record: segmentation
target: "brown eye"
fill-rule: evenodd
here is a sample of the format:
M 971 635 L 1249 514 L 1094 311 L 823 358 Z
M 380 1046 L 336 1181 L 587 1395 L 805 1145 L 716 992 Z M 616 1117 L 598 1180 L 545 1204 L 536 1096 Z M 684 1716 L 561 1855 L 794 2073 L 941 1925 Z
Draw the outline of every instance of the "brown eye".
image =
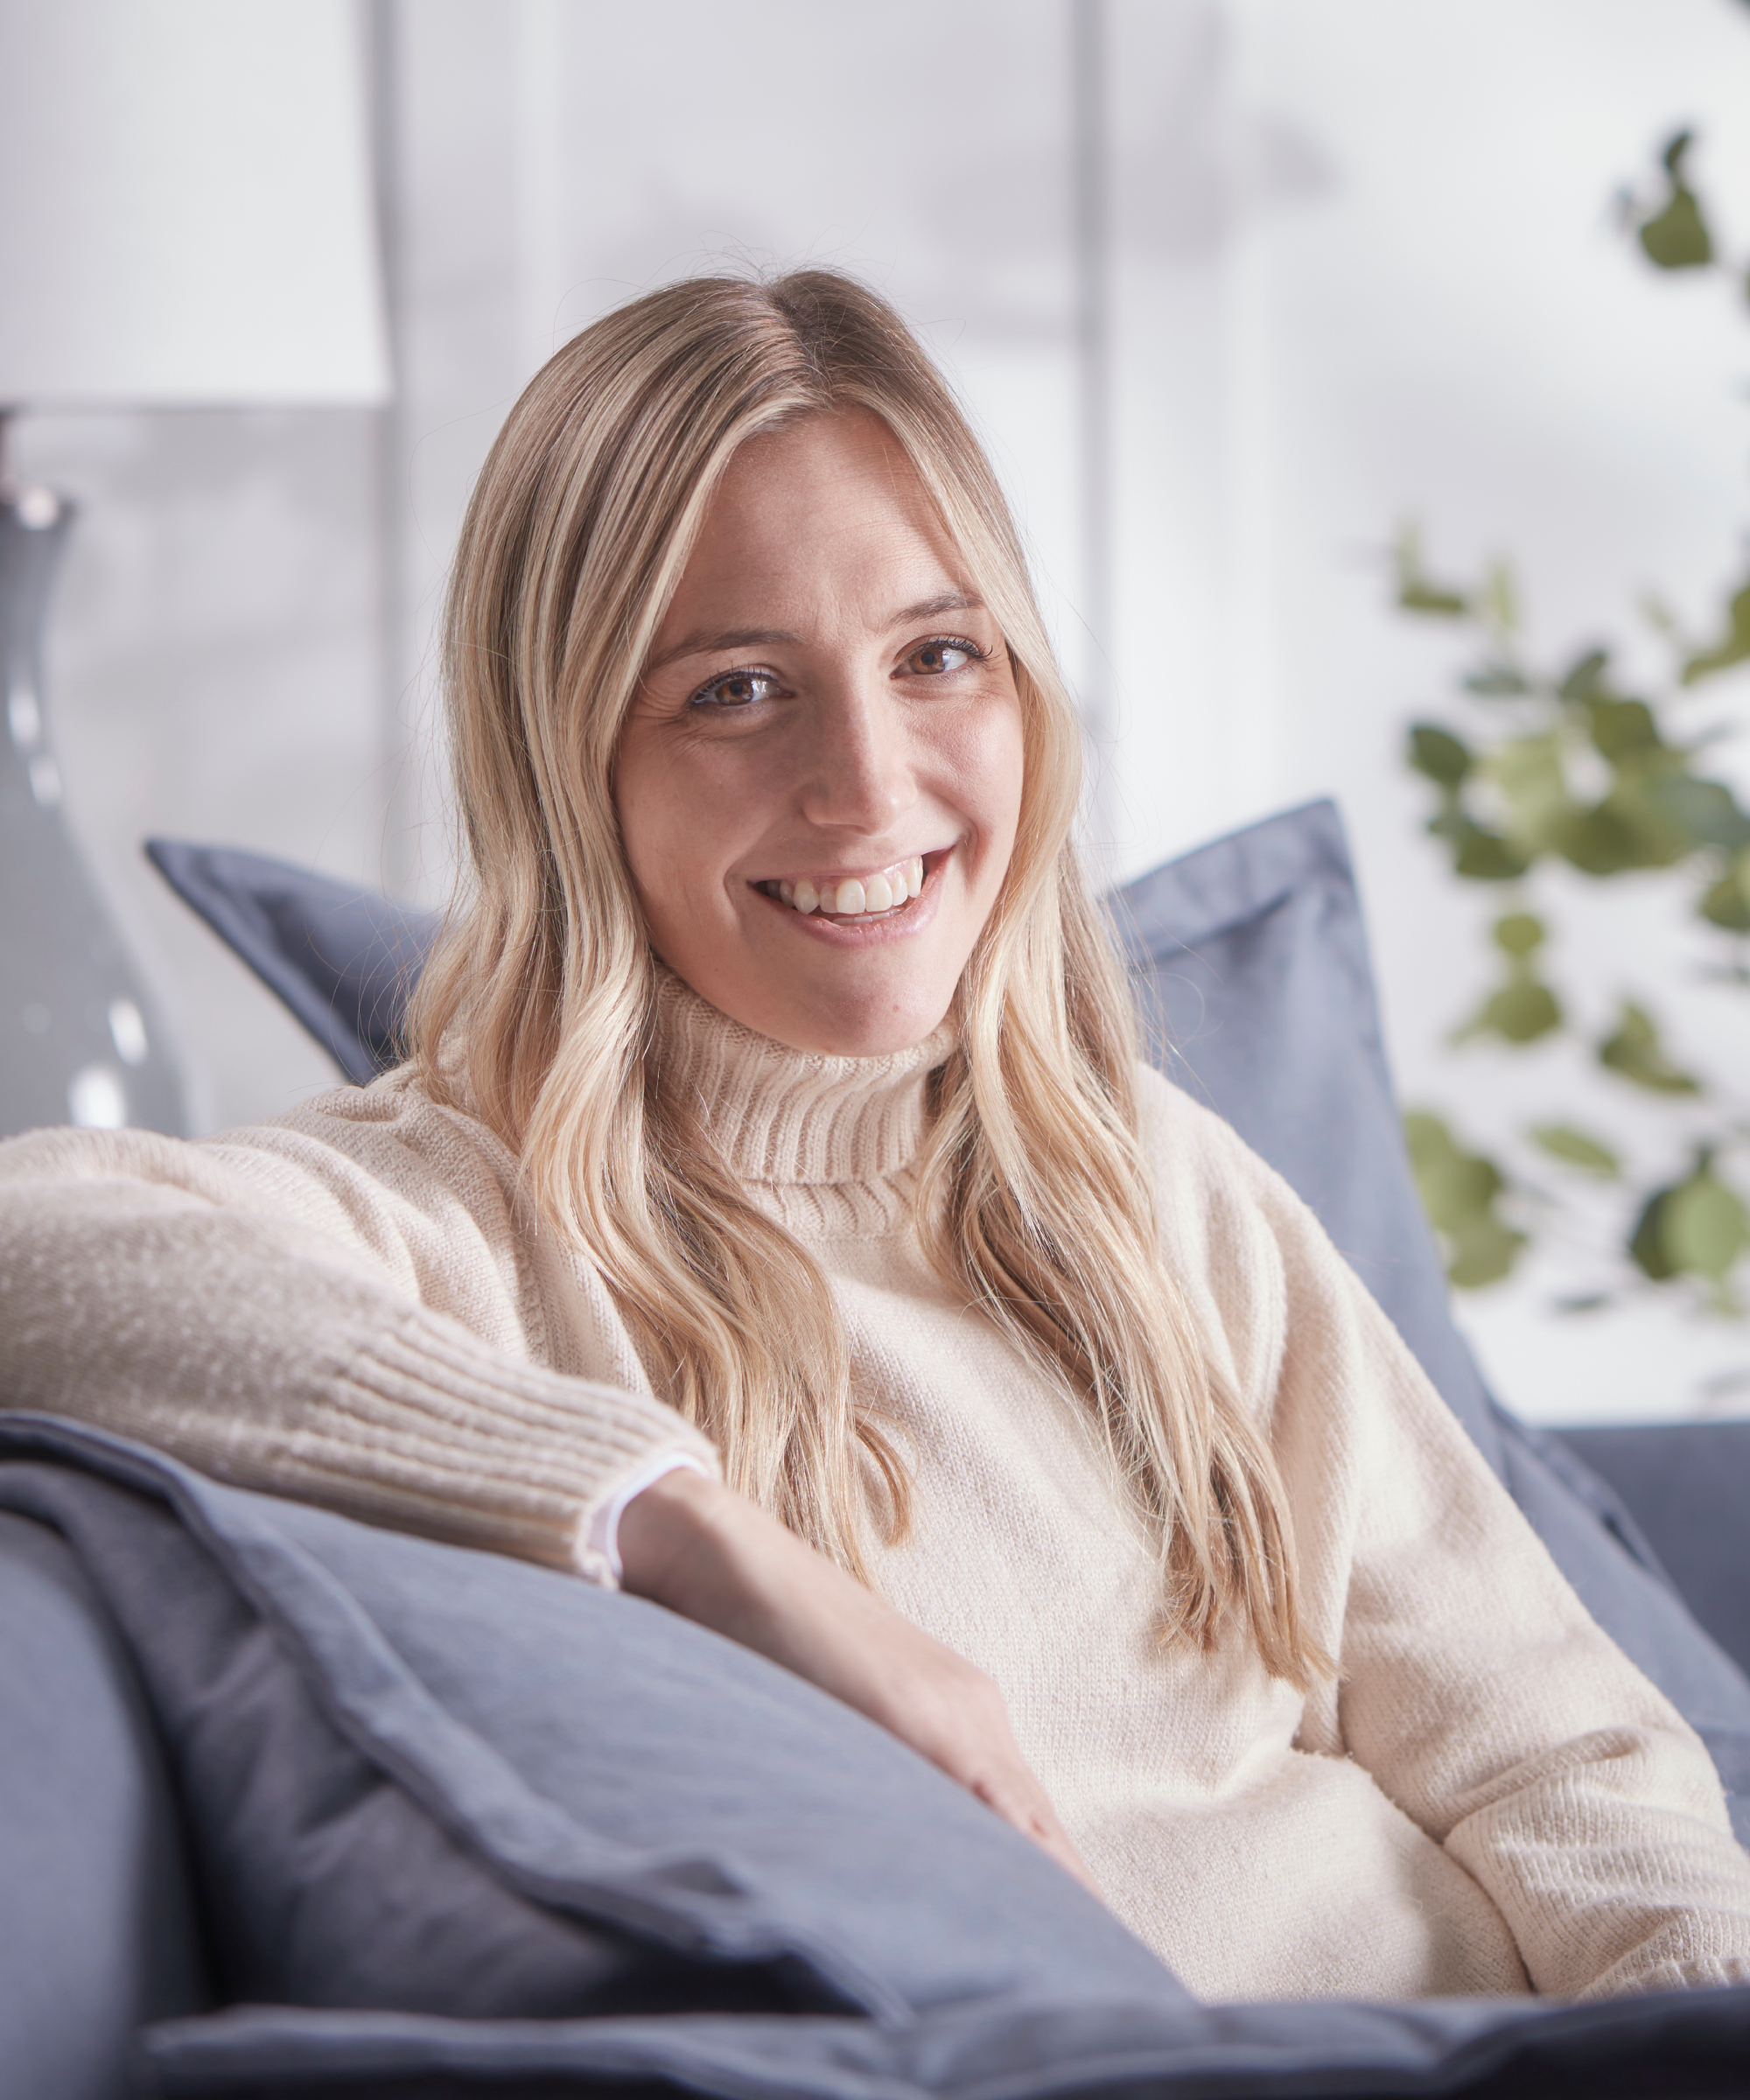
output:
M 693 696 L 691 706 L 730 710 L 748 707 L 774 696 L 777 690 L 777 681 L 768 674 L 757 671 L 738 671 L 725 674 L 709 682 Z
M 904 660 L 904 668 L 914 675 L 939 676 L 961 670 L 977 658 L 979 653 L 970 643 L 944 640 L 935 640 L 917 646 Z

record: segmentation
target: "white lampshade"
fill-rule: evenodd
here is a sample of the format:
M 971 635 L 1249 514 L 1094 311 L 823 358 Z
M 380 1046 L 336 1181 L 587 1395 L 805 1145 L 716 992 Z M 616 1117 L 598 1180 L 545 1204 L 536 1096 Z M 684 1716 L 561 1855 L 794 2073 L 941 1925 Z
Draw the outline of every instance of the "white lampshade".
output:
M 387 397 L 388 372 L 373 200 L 360 21 L 352 0 L 0 0 L 0 405 L 38 407 L 373 403 Z

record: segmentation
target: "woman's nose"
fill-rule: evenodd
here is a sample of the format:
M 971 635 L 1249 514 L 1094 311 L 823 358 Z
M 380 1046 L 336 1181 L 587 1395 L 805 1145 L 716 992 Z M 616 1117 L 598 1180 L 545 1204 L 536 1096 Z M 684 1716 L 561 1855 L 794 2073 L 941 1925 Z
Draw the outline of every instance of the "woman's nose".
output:
M 917 796 L 912 755 L 901 708 L 886 692 L 858 688 L 816 701 L 801 793 L 803 812 L 813 824 L 872 834 L 888 829 Z

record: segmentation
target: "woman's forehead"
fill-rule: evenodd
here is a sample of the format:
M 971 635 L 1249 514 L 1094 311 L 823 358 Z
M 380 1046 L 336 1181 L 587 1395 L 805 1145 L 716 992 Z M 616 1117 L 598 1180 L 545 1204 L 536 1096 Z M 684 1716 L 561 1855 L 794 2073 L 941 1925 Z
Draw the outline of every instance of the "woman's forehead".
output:
M 776 638 L 799 617 L 812 624 L 829 612 L 835 621 L 881 630 L 932 612 L 976 609 L 980 597 L 910 461 L 876 417 L 859 412 L 844 416 L 820 416 L 751 439 L 733 458 L 709 507 L 657 639 L 652 663 L 672 659 L 693 636 L 713 635 L 726 647 Z
M 869 410 L 816 413 L 757 434 L 742 443 L 726 466 L 707 508 L 703 532 L 748 529 L 769 516 L 818 516 L 829 522 L 837 516 L 878 510 L 901 513 L 939 533 L 941 525 L 913 461 L 887 425 Z

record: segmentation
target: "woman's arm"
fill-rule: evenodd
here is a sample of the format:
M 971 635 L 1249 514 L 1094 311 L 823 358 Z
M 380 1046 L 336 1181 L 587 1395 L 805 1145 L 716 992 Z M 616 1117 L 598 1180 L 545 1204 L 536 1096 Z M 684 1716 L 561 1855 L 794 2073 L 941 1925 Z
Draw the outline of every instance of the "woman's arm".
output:
M 1174 1104 L 1172 1140 L 1154 1144 L 1165 1219 L 1177 1222 L 1181 1264 L 1197 1278 L 1208 1317 L 1225 1325 L 1242 1390 L 1267 1427 L 1293 1509 L 1313 1635 L 1337 1658 L 1341 1677 L 1308 1699 L 1302 1746 L 1354 1759 L 1481 1886 L 1505 1917 L 1538 1991 L 1575 1996 L 1750 1980 L 1750 1862 L 1732 1838 L 1718 1776 L 1695 1733 L 1598 1628 L 1387 1320 L 1293 1193 L 1225 1130 L 1187 1104 Z M 1248 1320 L 1276 1338 L 1262 1353 L 1238 1330 Z
M 625 1486 L 668 1457 L 689 1462 L 632 1499 L 616 1527 L 626 1585 L 774 1658 L 892 1730 L 1087 1880 L 1041 1788 L 1018 1754 L 997 1687 L 717 1480 L 717 1456 L 705 1438 L 648 1394 L 628 1390 L 629 1346 L 615 1360 L 611 1306 L 591 1304 L 591 1278 L 570 1270 L 544 1292 L 511 1214 L 515 1174 L 458 1119 L 369 1090 L 211 1144 L 188 1144 L 143 1132 L 42 1132 L 0 1145 L 0 1407 L 63 1414 L 152 1445 L 214 1476 L 384 1522 L 613 1579 L 613 1539 L 597 1537 Z M 583 1333 L 561 1337 L 555 1324 L 583 1307 Z
M 560 1327 L 588 1299 L 587 1279 L 542 1277 L 510 1212 L 514 1176 L 468 1120 L 439 1112 L 393 1082 L 316 1103 L 284 1122 L 193 1145 L 142 1132 L 44 1131 L 0 1146 L 0 1406 L 66 1414 L 161 1447 L 220 1478 L 332 1506 L 374 1521 L 571 1567 L 595 1509 L 661 1452 L 688 1452 L 715 1471 L 706 1439 L 631 1382 L 606 1345 Z
M 1484 1888 L 1508 1921 L 1538 1990 L 1573 1997 L 1750 1981 L 1750 1862 L 1732 1838 L 1720 1785 L 1704 1746 L 1672 1707 L 1595 1625 L 1509 1496 L 1425 1382 L 1396 1334 L 1356 1286 L 1352 1345 L 1355 1395 L 1346 1460 L 1356 1484 L 1355 1541 L 1342 1634 L 1340 1716 L 1343 1744 Z
M 629 1502 L 618 1527 L 623 1586 L 773 1659 L 863 1713 L 915 1749 L 1042 1847 L 1094 1893 L 1098 1894 L 1044 1790 L 1015 1744 L 1001 1693 L 989 1676 L 926 1634 L 755 1506 L 720 1483 L 685 1471 L 668 1474 Z

